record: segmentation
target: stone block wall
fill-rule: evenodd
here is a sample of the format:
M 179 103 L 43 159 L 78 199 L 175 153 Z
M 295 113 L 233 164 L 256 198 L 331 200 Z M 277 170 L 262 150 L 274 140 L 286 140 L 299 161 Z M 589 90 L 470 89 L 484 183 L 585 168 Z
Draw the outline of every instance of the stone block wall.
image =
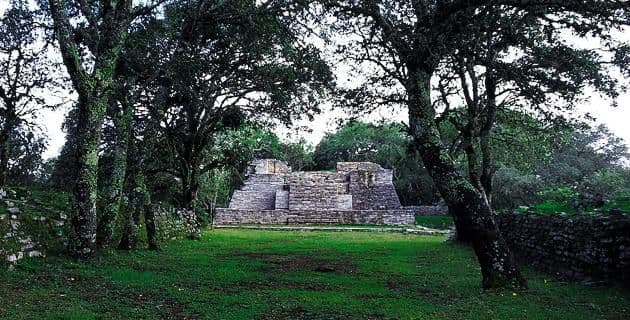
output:
M 268 210 L 242 209 L 234 209 L 216 208 L 215 215 L 213 221 L 213 225 L 226 225 L 249 224 L 286 224 L 288 219 L 289 211 L 284 209 Z
M 366 171 L 360 170 L 352 171 L 348 174 L 350 180 L 349 187 L 349 191 L 353 196 L 353 208 L 358 210 L 377 209 L 381 210 L 390 209 L 400 209 L 401 205 L 391 179 L 391 171 L 381 169 L 381 171 Z
M 375 171 L 383 170 L 379 164 L 368 162 L 338 162 L 336 166 L 337 172 L 344 173 L 348 173 L 352 171 L 362 170 L 365 171 L 372 171 L 377 172 Z
M 337 195 L 347 193 L 346 178 L 345 174 L 334 172 L 301 172 L 292 174 L 287 177 L 287 183 L 289 187 L 289 209 L 293 210 L 312 209 L 325 210 L 337 208 L 338 202 Z
M 285 174 L 251 174 L 245 182 L 241 190 L 236 190 L 232 196 L 229 207 L 235 209 L 261 209 L 270 210 L 275 208 L 276 202 L 276 193 L 284 190 L 285 180 Z
M 503 235 L 519 260 L 537 269 L 553 273 L 563 278 L 578 280 L 619 280 L 630 286 L 630 217 L 626 215 L 596 215 L 558 216 L 527 214 L 500 215 L 497 219 Z
M 400 210 L 332 210 L 328 211 L 306 210 L 302 210 L 295 212 L 291 212 L 287 220 L 287 224 L 345 224 L 368 225 L 413 225 L 415 222 L 415 216 L 413 211 L 398 209 Z
M 413 225 L 415 222 L 415 211 L 402 209 L 394 210 L 246 210 L 224 209 L 217 209 L 213 223 L 217 225 L 260 224 L 348 224 L 393 225 Z
M 289 209 L 289 192 L 287 191 L 276 191 L 275 196 L 275 209 Z
M 246 191 L 236 190 L 233 195 L 229 205 L 230 208 L 235 209 L 255 209 L 272 210 L 275 208 L 276 198 L 276 191 Z

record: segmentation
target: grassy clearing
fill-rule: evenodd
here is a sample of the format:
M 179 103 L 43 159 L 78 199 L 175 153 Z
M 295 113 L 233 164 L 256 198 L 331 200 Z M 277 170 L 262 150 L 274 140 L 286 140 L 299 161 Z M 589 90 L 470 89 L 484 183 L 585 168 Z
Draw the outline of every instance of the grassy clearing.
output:
M 63 258 L 29 261 L 14 272 L 0 274 L 0 318 L 15 319 L 573 319 L 625 319 L 630 311 L 630 292 L 617 288 L 593 287 L 553 281 L 543 274 L 526 271 L 532 289 L 519 292 L 503 291 L 484 293 L 479 289 L 480 273 L 470 248 L 444 243 L 444 237 L 418 236 L 384 233 L 276 232 L 269 231 L 217 230 L 205 233 L 201 241 L 177 241 L 166 244 L 162 253 L 142 251 L 131 253 L 109 252 L 88 263 L 78 263 Z

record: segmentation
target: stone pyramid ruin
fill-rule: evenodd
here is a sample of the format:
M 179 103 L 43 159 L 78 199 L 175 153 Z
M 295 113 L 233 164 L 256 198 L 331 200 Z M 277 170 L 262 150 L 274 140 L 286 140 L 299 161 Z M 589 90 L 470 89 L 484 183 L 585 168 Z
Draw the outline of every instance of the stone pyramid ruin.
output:
M 234 192 L 228 208 L 217 208 L 213 223 L 219 225 L 242 224 L 364 224 L 387 225 L 414 225 L 414 208 L 402 207 L 392 181 L 392 170 L 384 169 L 379 165 L 371 162 L 339 162 L 335 171 L 293 172 L 286 162 L 273 159 L 263 159 L 254 161 L 249 165 L 246 179 L 241 189 Z

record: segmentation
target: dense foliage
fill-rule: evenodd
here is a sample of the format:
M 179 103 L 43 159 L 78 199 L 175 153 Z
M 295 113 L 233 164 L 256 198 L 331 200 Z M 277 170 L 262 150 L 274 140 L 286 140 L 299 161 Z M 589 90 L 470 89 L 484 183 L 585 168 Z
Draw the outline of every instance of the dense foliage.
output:
M 313 153 L 313 159 L 318 169 L 327 170 L 335 170 L 337 162 L 346 161 L 368 161 L 377 163 L 385 168 L 393 170 L 394 184 L 403 205 L 432 204 L 438 202 L 439 196 L 431 180 L 418 155 L 408 147 L 411 141 L 404 125 L 392 123 L 382 123 L 377 125 L 356 121 L 352 121 L 340 127 L 336 133 L 328 133 L 316 147 Z

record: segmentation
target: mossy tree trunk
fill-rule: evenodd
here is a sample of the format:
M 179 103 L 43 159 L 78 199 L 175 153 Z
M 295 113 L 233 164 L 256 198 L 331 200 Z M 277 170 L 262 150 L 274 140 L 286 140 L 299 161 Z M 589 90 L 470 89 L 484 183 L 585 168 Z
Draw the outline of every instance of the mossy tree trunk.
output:
M 132 179 L 131 204 L 124 219 L 123 234 L 117 249 L 126 250 L 136 250 L 138 243 L 138 225 L 142 215 L 145 221 L 147 236 L 148 246 L 150 250 L 159 250 L 155 220 L 155 215 L 150 193 L 147 187 L 145 177 L 141 172 L 134 172 Z
M 408 95 L 409 123 L 414 142 L 435 184 L 453 216 L 459 233 L 463 233 L 464 237 L 471 240 L 476 255 L 480 264 L 483 278 L 482 283 L 483 288 L 490 288 L 506 286 L 526 286 L 525 282 L 506 243 L 502 237 L 494 220 L 491 209 L 482 192 L 474 187 L 457 169 L 441 140 L 435 120 L 435 111 L 432 106 L 430 94 L 431 90 L 430 81 L 433 69 L 417 64 L 408 64 L 409 80 L 406 86 Z
M 155 219 L 155 215 L 150 192 L 146 183 L 146 176 L 141 172 L 136 172 L 134 179 L 134 188 L 133 193 L 134 201 L 136 205 L 134 209 L 135 211 L 134 215 L 138 217 L 141 215 L 144 217 L 148 246 L 150 250 L 159 250 L 159 247 L 157 239 Z
M 128 205 L 124 212 L 123 223 L 123 228 L 121 238 L 119 243 L 117 247 L 120 250 L 133 250 L 137 249 L 138 241 L 138 226 L 140 222 L 140 217 L 139 212 L 140 212 L 137 208 L 138 204 L 135 198 L 131 198 Z M 133 191 L 130 192 L 133 194 Z
M 77 161 L 76 165 L 77 177 L 72 193 L 74 209 L 71 218 L 72 229 L 71 254 L 80 258 L 86 258 L 94 255 L 96 248 L 96 231 L 97 215 L 96 208 L 98 164 L 98 148 L 100 143 L 103 119 L 107 101 L 99 97 L 92 97 L 79 102 L 78 111 L 79 116 L 78 123 L 78 136 Z
M 164 114 L 162 106 L 158 104 L 151 112 L 151 119 L 149 120 L 148 127 L 143 136 L 143 142 L 135 142 L 139 144 L 136 148 L 138 153 L 135 162 L 138 166 L 134 172 L 136 172 L 135 183 L 134 187 L 139 191 L 138 195 L 140 204 L 142 202 L 142 212 L 144 216 L 148 246 L 150 250 L 160 250 L 158 239 L 155 217 L 155 212 L 156 204 L 151 194 L 151 191 L 147 180 L 150 176 L 148 168 L 149 166 L 149 157 L 155 148 L 162 119 L 163 120 Z
M 132 104 L 122 101 L 123 108 L 119 113 L 114 116 L 114 125 L 116 129 L 116 137 L 113 158 L 113 168 L 106 190 L 104 198 L 104 206 L 98 222 L 97 233 L 97 247 L 101 248 L 110 247 L 112 240 L 115 220 L 120 210 L 124 186 L 125 178 L 127 174 L 127 157 L 129 141 L 133 137 L 132 133 L 133 111 Z
M 146 232 L 149 249 L 154 250 L 159 250 L 159 247 L 155 217 L 155 206 L 147 180 L 148 175 L 149 157 L 154 146 L 160 122 L 163 115 L 160 111 L 152 110 L 150 118 L 145 131 L 142 133 L 143 139 L 139 140 L 134 137 L 131 129 L 130 133 L 127 158 L 127 177 L 129 188 L 128 193 L 129 205 L 124 218 L 123 234 L 120 242 L 118 248 L 125 250 L 133 250 L 137 248 L 138 231 L 138 225 L 141 215 L 145 219 Z M 139 123 L 133 126 L 141 126 Z
M 103 1 L 98 10 L 91 12 L 92 8 L 83 7 L 81 13 L 86 15 L 91 27 L 87 29 L 78 29 L 71 23 L 68 4 L 62 0 L 48 0 L 54 24 L 55 36 L 59 44 L 63 62 L 66 67 L 74 88 L 78 92 L 77 117 L 78 146 L 75 167 L 77 171 L 77 177 L 72 194 L 73 209 L 71 221 L 72 227 L 70 246 L 70 254 L 78 258 L 88 258 L 94 256 L 96 249 L 97 214 L 96 214 L 98 151 L 101 140 L 102 127 L 107 106 L 111 96 L 111 88 L 120 54 L 128 33 L 128 26 L 130 22 L 131 1 Z M 80 47 L 83 44 L 87 45 L 93 55 L 93 64 L 90 70 L 86 69 L 85 58 Z M 77 33 L 90 37 L 84 44 L 78 42 Z

